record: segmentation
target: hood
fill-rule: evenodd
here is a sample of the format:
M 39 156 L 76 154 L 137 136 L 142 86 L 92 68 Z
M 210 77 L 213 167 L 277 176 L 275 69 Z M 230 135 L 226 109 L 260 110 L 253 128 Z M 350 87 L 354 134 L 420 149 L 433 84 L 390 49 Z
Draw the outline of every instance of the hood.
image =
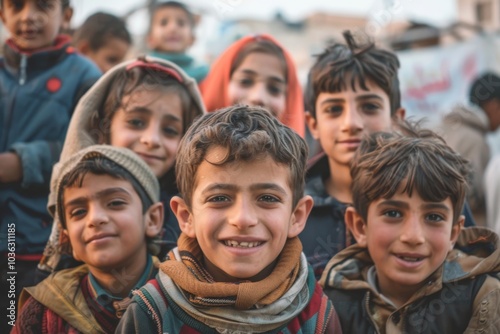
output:
M 297 77 L 297 72 L 292 58 L 289 54 L 271 35 L 262 34 L 247 36 L 237 41 L 227 48 L 222 55 L 218 57 L 212 65 L 209 73 L 205 79 L 201 82 L 200 87 L 207 110 L 210 112 L 232 105 L 228 97 L 228 88 L 230 80 L 230 75 L 231 67 L 240 50 L 248 44 L 260 39 L 265 39 L 270 41 L 280 47 L 285 57 L 287 68 L 287 86 L 285 112 L 281 120 L 286 125 L 293 129 L 303 138 L 305 134 L 305 116 L 302 90 Z
M 470 105 L 472 106 L 457 106 L 449 113 L 444 117 L 443 122 L 443 126 L 452 126 L 455 124 L 465 124 L 469 126 L 467 127 L 473 128 L 485 134 L 489 132 L 489 121 L 484 111 L 480 108 L 476 106 Z
M 442 277 L 442 280 L 437 281 L 447 283 L 464 279 L 482 274 L 500 272 L 500 258 L 499 237 L 492 231 L 486 228 L 480 227 L 472 227 L 462 229 L 454 249 L 450 251 L 443 266 L 434 273 L 432 279 Z M 356 244 L 345 249 L 332 258 L 327 265 L 319 282 L 322 287 L 349 290 L 365 289 L 373 290 L 367 282 L 367 274 L 368 270 L 373 264 L 367 249 Z
M 136 59 L 121 63 L 114 67 L 100 78 L 85 95 L 81 98 L 76 107 L 70 122 L 60 158 L 60 162 L 55 165 L 53 169 L 51 181 L 51 191 L 48 206 L 50 212 L 54 214 L 55 196 L 55 180 L 60 168 L 60 163 L 78 151 L 92 145 L 99 144 L 93 135 L 94 129 L 90 128 L 93 111 L 102 108 L 107 96 L 108 89 L 121 69 L 136 61 Z M 205 114 L 205 108 L 195 80 L 185 74 L 183 70 L 173 63 L 162 59 L 147 56 L 142 58 L 150 62 L 154 62 L 173 69 L 182 77 L 183 82 L 195 105 L 199 111 L 199 115 Z

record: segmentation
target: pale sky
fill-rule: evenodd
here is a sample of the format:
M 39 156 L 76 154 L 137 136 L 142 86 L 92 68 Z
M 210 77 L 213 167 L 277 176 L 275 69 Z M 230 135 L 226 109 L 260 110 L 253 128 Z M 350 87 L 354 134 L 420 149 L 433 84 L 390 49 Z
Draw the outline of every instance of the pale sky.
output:
M 370 16 L 376 16 L 385 21 L 394 19 L 407 18 L 415 19 L 440 26 L 448 24 L 456 18 L 456 0 L 353 0 L 344 1 L 324 0 L 200 0 L 190 0 L 185 2 L 195 6 L 205 8 L 206 12 L 221 19 L 249 16 L 253 17 L 270 18 L 279 10 L 289 19 L 296 20 L 311 12 L 318 11 L 326 11 L 334 13 Z M 140 0 L 72 0 L 75 13 L 73 25 L 78 25 L 89 15 L 98 10 L 103 10 L 119 15 L 124 13 L 141 2 Z M 140 33 L 145 26 L 144 20 L 145 16 L 138 14 L 137 17 L 132 18 L 129 27 L 134 33 Z

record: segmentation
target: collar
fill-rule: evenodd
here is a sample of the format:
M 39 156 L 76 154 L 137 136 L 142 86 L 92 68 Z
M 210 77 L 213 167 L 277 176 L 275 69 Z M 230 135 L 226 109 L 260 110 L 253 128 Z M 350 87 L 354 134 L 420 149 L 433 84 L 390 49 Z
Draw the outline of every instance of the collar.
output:
M 68 55 L 76 52 L 74 48 L 70 46 L 71 38 L 66 35 L 58 35 L 55 40 L 53 46 L 29 52 L 21 49 L 10 38 L 4 45 L 5 67 L 15 76 L 19 76 L 19 82 L 22 86 L 27 79 L 28 72 L 43 71 L 55 65 Z
M 367 275 L 367 282 L 373 290 L 373 291 L 377 292 L 380 298 L 388 304 L 392 306 L 397 310 L 397 306 L 388 298 L 381 293 L 378 287 L 378 283 L 376 270 L 375 266 L 371 266 L 368 270 Z
M 185 67 L 189 66 L 193 63 L 194 59 L 194 58 L 185 53 L 170 53 L 158 51 L 151 51 L 150 55 L 154 57 L 156 57 L 173 62 L 181 67 Z
M 89 288 L 91 295 L 98 303 L 100 305 L 109 311 L 114 313 L 115 311 L 114 303 L 123 300 L 124 298 L 115 296 L 103 288 L 97 281 L 93 275 L 89 271 Z M 137 282 L 134 287 L 129 294 L 129 297 L 131 297 L 133 291 L 138 289 L 145 285 L 151 276 L 153 267 L 153 263 L 152 256 L 148 254 L 147 257 L 147 261 L 145 269 L 142 275 Z

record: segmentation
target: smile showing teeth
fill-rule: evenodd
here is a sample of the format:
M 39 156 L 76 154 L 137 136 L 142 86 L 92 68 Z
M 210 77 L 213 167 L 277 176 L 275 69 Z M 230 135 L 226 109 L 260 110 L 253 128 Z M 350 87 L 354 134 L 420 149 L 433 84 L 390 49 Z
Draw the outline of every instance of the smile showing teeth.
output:
M 256 247 L 262 244 L 262 242 L 240 242 L 229 240 L 225 240 L 224 243 L 226 246 L 242 248 L 251 248 Z
M 422 260 L 422 258 L 408 257 L 403 256 L 399 256 L 397 257 L 405 261 L 412 262 L 417 262 Z

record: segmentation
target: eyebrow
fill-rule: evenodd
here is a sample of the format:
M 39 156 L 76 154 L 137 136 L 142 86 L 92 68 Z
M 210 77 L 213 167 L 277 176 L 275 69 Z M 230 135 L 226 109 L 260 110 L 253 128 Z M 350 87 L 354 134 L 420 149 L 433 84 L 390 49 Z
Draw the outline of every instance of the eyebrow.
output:
M 279 77 L 275 76 L 269 76 L 269 80 L 270 79 L 274 81 L 278 81 L 277 82 L 282 84 L 286 84 L 286 81 L 283 79 Z M 247 69 L 246 69 L 239 70 L 245 74 L 252 75 L 257 75 L 257 73 L 255 71 Z
M 121 187 L 114 187 L 112 188 L 108 188 L 100 191 L 90 196 L 84 196 L 78 197 L 64 204 L 66 207 L 70 206 L 74 206 L 81 205 L 88 202 L 91 199 L 98 199 L 115 194 L 119 193 L 124 194 L 131 196 L 130 192 L 125 189 Z
M 135 113 L 149 114 L 148 115 L 152 114 L 152 111 L 148 108 L 141 106 L 137 106 L 132 108 L 126 109 L 124 107 L 123 111 L 124 110 L 126 114 L 132 113 L 136 112 Z M 164 115 L 163 118 L 166 118 L 170 121 L 178 122 L 182 122 L 182 120 L 178 117 L 169 113 L 168 113 Z
M 280 186 L 274 183 L 257 183 L 259 184 L 254 184 L 250 186 L 250 191 L 263 190 L 273 190 L 285 195 L 287 194 L 286 190 Z M 240 188 L 237 185 L 218 183 L 214 183 L 203 189 L 202 194 L 205 194 L 214 191 L 221 190 L 236 191 Z
M 361 101 L 365 100 L 374 99 L 381 101 L 383 101 L 383 98 L 380 96 L 376 94 L 368 94 L 364 95 L 358 96 L 354 99 L 357 101 Z M 345 103 L 346 99 L 344 98 L 329 98 L 321 102 L 320 106 L 330 103 Z
M 409 205 L 406 203 L 401 201 L 391 200 L 384 200 L 384 201 L 378 204 L 377 207 L 388 206 L 392 206 L 404 209 L 408 209 Z M 435 209 L 439 210 L 443 210 L 447 212 L 450 212 L 450 208 L 444 204 L 440 203 L 425 203 L 421 205 L 421 208 L 425 210 L 431 210 Z

